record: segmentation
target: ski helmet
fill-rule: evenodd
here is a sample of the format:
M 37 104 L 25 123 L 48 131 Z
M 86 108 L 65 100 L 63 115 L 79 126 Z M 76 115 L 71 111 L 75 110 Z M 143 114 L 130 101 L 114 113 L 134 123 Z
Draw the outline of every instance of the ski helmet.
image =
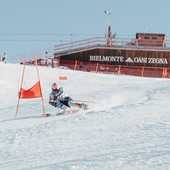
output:
M 58 87 L 57 83 L 53 83 L 52 86 L 52 90 L 54 90 L 58 89 Z

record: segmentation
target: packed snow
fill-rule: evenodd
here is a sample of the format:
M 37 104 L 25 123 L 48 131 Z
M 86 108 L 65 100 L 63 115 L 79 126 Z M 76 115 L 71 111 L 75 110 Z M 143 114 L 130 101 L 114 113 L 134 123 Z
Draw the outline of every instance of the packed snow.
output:
M 18 112 L 17 117 L 15 118 L 18 95 L 22 75 L 23 65 L 6 63 L 8 64 L 0 64 L 0 71 L 1 75 L 0 82 L 0 169 L 3 170 L 97 170 L 170 170 L 170 79 L 149 78 L 119 75 L 84 72 L 53 68 L 43 67 L 39 67 L 39 71 L 46 113 L 57 113 L 59 110 L 53 107 L 48 104 L 48 98 L 51 91 L 51 83 L 56 82 L 64 88 L 64 93 L 76 100 L 83 101 L 87 101 L 90 110 L 80 111 L 74 114 L 70 114 L 43 118 L 41 116 L 43 112 L 41 98 L 35 99 L 21 99 Z M 28 89 L 37 82 L 36 68 L 33 66 L 26 66 L 23 86 Z M 59 76 L 67 76 L 67 81 L 59 81 Z

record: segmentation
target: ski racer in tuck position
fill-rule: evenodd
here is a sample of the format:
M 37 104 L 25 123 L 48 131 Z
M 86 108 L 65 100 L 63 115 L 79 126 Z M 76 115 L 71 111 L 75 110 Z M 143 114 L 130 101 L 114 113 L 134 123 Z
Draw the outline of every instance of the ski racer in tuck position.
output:
M 49 104 L 55 107 L 57 107 L 64 110 L 68 108 L 76 107 L 78 108 L 87 109 L 88 105 L 87 107 L 87 104 L 83 103 L 78 103 L 73 101 L 73 99 L 66 95 L 63 95 L 63 89 L 62 87 L 58 87 L 57 83 L 53 83 L 51 89 L 52 87 L 52 91 L 49 96 Z

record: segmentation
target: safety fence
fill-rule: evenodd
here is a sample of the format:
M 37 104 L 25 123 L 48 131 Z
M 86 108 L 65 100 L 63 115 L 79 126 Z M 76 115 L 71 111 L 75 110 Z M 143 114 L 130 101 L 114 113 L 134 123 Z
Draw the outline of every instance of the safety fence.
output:
M 40 60 L 37 61 L 39 62 L 37 62 L 39 66 L 49 66 L 55 68 L 59 68 L 75 70 L 83 71 L 88 72 L 92 72 L 109 74 L 128 75 L 145 77 L 166 78 L 170 78 L 170 68 L 162 67 L 135 66 L 119 65 L 113 65 L 103 64 L 92 62 L 84 62 L 76 60 L 51 60 L 51 62 L 44 61 Z M 26 62 L 27 65 L 35 65 L 35 62 L 33 61 L 31 62 Z
M 75 60 L 70 61 L 66 60 L 62 60 L 59 65 L 69 69 L 82 71 L 93 72 L 103 73 L 112 74 L 112 73 L 115 74 L 130 75 L 135 76 L 159 78 L 169 78 L 170 76 L 170 68 L 160 67 L 152 67 L 138 66 L 134 66 L 116 65 L 110 65 L 97 63 L 87 62 L 82 62 Z

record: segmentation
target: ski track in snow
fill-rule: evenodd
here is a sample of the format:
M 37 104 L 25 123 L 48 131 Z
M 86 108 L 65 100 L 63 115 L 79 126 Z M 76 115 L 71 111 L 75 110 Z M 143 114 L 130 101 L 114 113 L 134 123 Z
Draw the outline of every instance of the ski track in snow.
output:
M 145 170 L 143 169 L 164 170 L 170 170 L 170 109 L 169 105 L 170 95 L 169 80 L 165 79 L 154 79 L 125 76 L 107 75 L 64 70 L 60 70 L 40 67 L 40 72 L 45 102 L 47 104 L 51 84 L 57 77 L 59 73 L 68 76 L 68 82 L 59 82 L 64 87 L 65 91 L 76 99 L 84 100 L 95 101 L 96 105 L 89 104 L 90 109 L 73 114 L 42 118 L 41 115 L 42 110 L 41 105 L 41 99 L 37 99 L 29 101 L 21 101 L 17 119 L 14 119 L 17 99 L 17 83 L 10 85 L 11 79 L 4 76 L 0 83 L 0 92 L 4 98 L 0 98 L 1 103 L 0 108 L 0 169 L 5 170 L 18 170 L 22 169 L 31 170 L 37 169 L 46 170 L 54 170 L 58 169 L 65 170 L 84 170 L 88 169 L 95 170 L 108 170 L 112 169 L 117 170 Z M 2 74 L 7 71 L 13 81 L 20 76 L 17 72 L 22 70 L 22 66 L 6 64 L 0 68 Z M 32 78 L 35 72 L 33 67 L 28 67 L 29 73 L 28 77 Z M 52 108 L 46 104 L 46 112 L 56 112 L 56 108 Z M 7 89 L 5 91 L 1 85 Z M 35 81 L 31 79 L 30 83 Z

